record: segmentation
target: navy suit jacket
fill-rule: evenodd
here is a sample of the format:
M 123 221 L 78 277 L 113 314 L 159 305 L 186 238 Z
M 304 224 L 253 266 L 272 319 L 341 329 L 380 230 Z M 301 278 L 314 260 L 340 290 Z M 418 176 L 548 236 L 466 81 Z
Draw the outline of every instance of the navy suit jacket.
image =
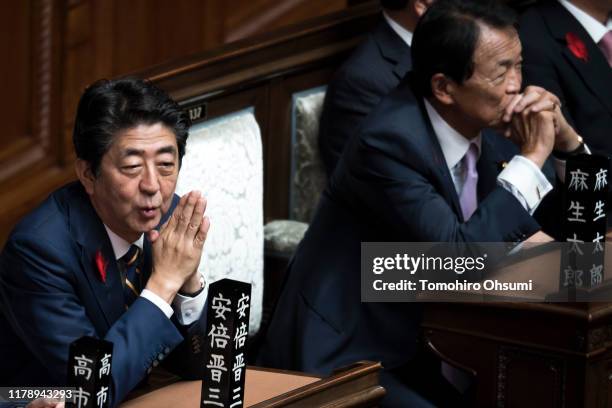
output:
M 364 123 L 361 133 L 350 141 L 322 198 L 314 218 L 293 259 L 270 325 L 260 359 L 262 363 L 275 367 L 327 374 L 337 367 L 363 359 L 381 361 L 387 370 L 405 365 L 415 354 L 421 313 L 420 306 L 414 303 L 362 303 L 360 297 L 360 243 L 369 241 L 518 242 L 537 231 L 540 226 L 512 194 L 495 183 L 503 161 L 508 161 L 519 151 L 514 145 L 495 132 L 483 131 L 481 156 L 478 163 L 479 181 L 478 188 L 479 206 L 468 222 L 464 222 L 457 194 L 440 146 L 424 108 L 422 99 L 415 96 L 405 81 L 378 105 Z
M 411 67 L 410 48 L 394 31 L 384 19 L 338 70 L 328 85 L 319 127 L 319 148 L 328 176 L 332 174 L 349 139 L 358 132 L 361 124 L 365 118 L 384 96 L 396 87 Z
M 110 403 L 114 407 L 145 377 L 148 370 L 166 356 L 176 367 L 194 360 L 186 346 L 172 352 L 186 337 L 197 331 L 197 326 L 181 327 L 166 317 L 160 309 L 147 299 L 139 297 L 126 312 L 120 275 L 108 235 L 81 184 L 76 181 L 56 191 L 41 205 L 22 220 L 12 233 L 0 257 L 0 359 L 2 366 L 0 373 L 0 385 L 40 386 L 63 385 L 66 381 L 69 344 L 75 340 L 86 335 L 104 339 L 114 344 L 111 372 L 112 376 Z M 99 250 L 108 264 L 105 284 L 101 279 L 93 258 Z M 151 268 L 151 245 L 145 238 L 143 272 L 148 280 Z M 195 377 L 201 374 L 196 365 L 185 364 L 180 374 Z M 178 202 L 176 195 L 170 210 L 164 218 L 168 217 Z
M 592 151 L 605 154 L 612 154 L 612 138 L 610 134 L 612 127 L 612 70 L 601 51 L 579 22 L 557 0 L 549 0 L 536 5 L 525 12 L 520 21 L 520 36 L 522 41 L 524 62 L 524 84 L 540 86 L 556 94 L 562 101 L 564 113 L 579 134 L 583 136 Z M 582 40 L 587 49 L 588 61 L 584 61 L 576 57 L 569 49 L 565 38 L 567 33 L 572 33 Z

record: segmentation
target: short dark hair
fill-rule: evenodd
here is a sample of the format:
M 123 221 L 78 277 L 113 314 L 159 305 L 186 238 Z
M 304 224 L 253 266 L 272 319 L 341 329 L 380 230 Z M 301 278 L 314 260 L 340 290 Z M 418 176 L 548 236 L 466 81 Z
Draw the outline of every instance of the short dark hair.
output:
M 149 125 L 161 123 L 170 129 L 175 135 L 178 149 L 179 165 L 185 152 L 185 147 L 189 129 L 191 123 L 187 115 L 169 95 L 149 82 L 141 79 L 133 78 L 114 80 L 99 80 L 89 86 L 83 94 L 78 104 L 73 135 L 73 143 L 77 157 L 88 162 L 94 175 L 98 177 L 101 160 L 112 144 L 115 136 L 122 131 L 142 124 Z
M 471 77 L 474 71 L 474 52 L 479 39 L 480 31 L 479 23 L 498 29 L 517 28 L 517 17 L 513 10 L 498 0 L 437 0 L 428 9 L 419 21 L 414 33 L 411 49 L 413 64 L 411 79 L 416 90 L 423 96 L 432 96 L 431 79 L 435 73 L 442 73 L 460 84 Z
M 410 0 L 380 0 L 380 2 L 381 6 L 385 9 L 392 10 L 402 10 L 406 8 Z

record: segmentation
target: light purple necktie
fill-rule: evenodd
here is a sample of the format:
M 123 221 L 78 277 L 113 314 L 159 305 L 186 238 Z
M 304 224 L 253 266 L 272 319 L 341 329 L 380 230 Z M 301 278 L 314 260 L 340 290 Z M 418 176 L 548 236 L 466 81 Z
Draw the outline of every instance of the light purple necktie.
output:
M 602 52 L 606 58 L 611 68 L 612 66 L 612 30 L 609 30 L 602 38 L 598 43 L 598 45 Z
M 471 143 L 469 148 L 462 160 L 464 168 L 465 179 L 460 197 L 460 203 L 463 215 L 465 221 L 467 221 L 475 211 L 477 207 L 477 191 L 478 175 L 476 165 L 478 158 L 478 148 L 475 143 Z

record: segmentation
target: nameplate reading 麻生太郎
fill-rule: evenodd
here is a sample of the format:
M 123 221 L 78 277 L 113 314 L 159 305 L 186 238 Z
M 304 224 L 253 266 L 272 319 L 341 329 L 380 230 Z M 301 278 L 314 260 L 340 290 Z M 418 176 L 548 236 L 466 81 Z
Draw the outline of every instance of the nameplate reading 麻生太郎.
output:
M 562 252 L 560 272 L 560 297 L 566 296 L 564 292 L 569 292 L 570 296 L 574 296 L 576 290 L 585 293 L 603 285 L 605 277 L 604 269 L 605 253 L 605 239 L 607 227 L 607 209 L 610 159 L 601 155 L 584 155 L 572 156 L 566 160 L 566 167 L 564 188 L 563 221 L 563 240 L 569 244 Z
M 409 302 L 442 301 L 446 302 L 485 301 L 545 301 L 553 298 L 557 301 L 588 301 L 590 295 L 592 299 L 612 301 L 612 294 L 601 290 L 596 293 L 587 293 L 580 299 L 568 296 L 559 296 L 560 287 L 559 274 L 562 253 L 568 249 L 571 243 L 485 243 L 436 243 L 414 242 L 361 242 L 361 301 L 366 302 Z

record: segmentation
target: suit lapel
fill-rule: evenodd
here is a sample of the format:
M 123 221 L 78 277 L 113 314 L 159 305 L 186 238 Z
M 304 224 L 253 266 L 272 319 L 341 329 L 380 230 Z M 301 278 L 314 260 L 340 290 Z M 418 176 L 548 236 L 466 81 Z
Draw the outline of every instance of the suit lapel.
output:
M 424 140 L 419 141 L 420 148 L 423 152 L 425 157 L 429 157 L 433 168 L 435 177 L 441 187 L 440 191 L 460 220 L 464 221 L 459 198 L 438 139 L 434 131 L 424 106 L 422 99 L 418 99 L 419 101 L 418 105 L 421 112 L 421 117 L 426 118 L 425 123 L 419 124 L 415 122 L 411 122 L 411 127 L 416 130 L 414 133 L 416 142 L 420 138 L 416 135 L 427 134 Z M 478 182 L 478 200 L 480 201 L 486 197 L 497 185 L 497 177 L 506 159 L 501 152 L 502 148 L 498 149 L 492 141 L 499 136 L 493 131 L 485 129 L 482 134 L 481 151 L 480 157 L 477 164 L 477 170 L 479 175 Z M 422 127 L 426 127 L 426 132 L 417 130 Z M 410 117 L 420 117 L 414 115 Z
M 102 243 L 96 250 L 95 246 L 85 245 L 82 248 L 81 260 L 85 273 L 98 305 L 106 321 L 107 327 L 110 327 L 121 315 L 125 310 L 125 305 L 123 292 L 123 288 L 117 263 L 115 259 L 113 251 L 107 236 L 99 241 Z M 102 282 L 94 260 L 98 251 L 100 251 L 107 267 L 106 272 L 106 281 Z
M 601 51 L 586 31 L 576 19 L 561 5 L 557 1 L 545 3 L 541 5 L 541 14 L 552 35 L 563 49 L 563 55 L 574 68 L 582 80 L 606 108 L 612 114 L 612 76 L 611 69 Z M 568 33 L 572 33 L 579 37 L 586 46 L 588 55 L 588 61 L 584 61 L 576 57 L 569 49 L 565 38 Z
M 91 204 L 89 198 L 83 189 L 79 186 L 79 196 L 70 202 L 70 227 L 77 241 L 81 246 L 81 263 L 87 280 L 93 293 L 98 306 L 105 319 L 108 328 L 118 319 L 125 310 L 125 305 L 123 297 L 123 289 L 120 275 L 111 244 L 103 224 Z M 106 279 L 104 283 L 95 261 L 98 253 L 101 255 L 106 265 Z
M 81 264 L 90 287 L 94 295 L 97 306 L 104 317 L 107 330 L 125 311 L 125 304 L 122 279 L 109 238 L 103 224 L 92 206 L 89 198 L 82 187 L 75 184 L 77 193 L 70 203 L 69 217 L 71 230 L 76 240 L 81 246 Z M 149 279 L 152 264 L 151 245 L 145 234 L 143 249 L 143 263 L 144 283 Z M 102 281 L 95 259 L 99 251 L 106 264 L 106 281 Z M 179 197 L 174 195 L 169 211 L 163 216 L 157 229 L 166 222 L 178 203 Z M 98 322 L 94 322 L 98 327 Z
M 380 52 L 383 57 L 384 58 L 394 64 L 393 73 L 397 78 L 401 80 L 411 68 L 411 58 L 410 47 L 400 38 L 398 34 L 394 32 L 387 22 L 383 19 L 373 33 L 374 40 L 378 46 Z
M 458 217 L 463 221 L 463 216 L 458 196 L 438 139 L 433 129 L 422 98 L 417 97 L 418 102 L 417 106 L 421 113 L 408 116 L 412 118 L 425 118 L 425 122 L 419 123 L 416 120 L 411 122 L 411 128 L 415 130 L 413 133 L 414 139 L 422 152 L 424 157 L 428 157 L 433 169 L 433 173 L 435 180 L 441 188 L 440 192 L 450 206 Z

